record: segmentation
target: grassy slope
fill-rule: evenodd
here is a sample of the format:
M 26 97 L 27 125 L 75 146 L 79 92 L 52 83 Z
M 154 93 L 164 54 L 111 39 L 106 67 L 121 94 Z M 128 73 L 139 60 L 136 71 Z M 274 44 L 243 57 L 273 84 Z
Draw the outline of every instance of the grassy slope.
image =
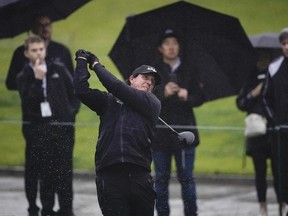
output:
M 93 0 L 65 20 L 53 24 L 54 31 L 53 38 L 67 45 L 73 54 L 79 47 L 95 52 L 104 65 L 119 77 L 120 75 L 107 55 L 121 30 L 127 15 L 140 13 L 176 1 L 164 0 L 147 0 L 143 1 L 129 0 Z M 17 92 L 10 92 L 6 90 L 4 83 L 11 56 L 14 49 L 23 42 L 27 34 L 23 34 L 14 38 L 0 40 L 0 48 L 1 52 L 0 61 L 1 68 L 0 75 L 0 135 L 1 139 L 0 146 L 1 152 L 0 165 L 23 165 L 24 157 L 24 141 L 22 137 L 20 124 L 21 116 L 20 104 Z M 247 167 L 242 170 L 242 147 L 243 139 L 242 130 L 216 129 L 200 129 L 201 139 L 201 144 L 198 149 L 195 167 L 197 173 L 223 173 L 248 174 L 253 172 L 251 161 L 247 160 Z M 226 14 L 238 17 L 248 35 L 273 31 L 278 32 L 286 25 L 285 21 L 287 4 L 287 0 L 240 0 L 190 0 L 189 2 Z M 82 106 L 81 110 L 77 117 L 76 140 L 74 162 L 76 168 L 87 169 L 93 169 L 94 165 L 93 158 L 97 134 L 98 118 L 94 113 L 89 111 L 86 107 Z M 234 127 L 243 127 L 243 121 L 244 113 L 239 112 L 235 106 L 235 97 L 230 97 L 205 104 L 195 110 L 199 126 Z M 91 86 L 100 85 L 94 76 L 91 80 Z

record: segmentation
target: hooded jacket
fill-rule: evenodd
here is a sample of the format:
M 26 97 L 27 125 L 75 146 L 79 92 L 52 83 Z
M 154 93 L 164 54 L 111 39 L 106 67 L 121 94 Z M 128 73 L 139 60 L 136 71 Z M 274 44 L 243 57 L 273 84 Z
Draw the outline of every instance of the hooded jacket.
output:
M 83 103 L 100 116 L 100 121 L 98 139 L 96 148 L 95 159 L 96 172 L 100 171 L 101 169 L 113 164 L 126 163 L 132 163 L 143 167 L 150 171 L 152 159 L 151 152 L 151 144 L 153 137 L 153 131 L 159 116 L 161 106 L 159 101 L 153 93 L 138 90 L 129 86 L 123 82 L 119 80 L 102 66 L 98 64 L 94 66 L 94 70 L 100 81 L 108 92 L 101 91 L 98 89 L 93 89 L 89 88 L 88 80 L 90 76 L 88 72 L 85 60 L 78 59 L 74 75 L 74 85 L 78 97 Z

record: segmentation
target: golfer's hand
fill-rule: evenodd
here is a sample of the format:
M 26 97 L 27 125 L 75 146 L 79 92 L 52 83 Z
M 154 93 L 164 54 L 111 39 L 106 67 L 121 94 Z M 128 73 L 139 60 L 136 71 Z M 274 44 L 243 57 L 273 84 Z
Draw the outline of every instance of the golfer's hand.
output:
M 178 92 L 180 88 L 179 87 L 175 82 L 169 82 L 165 85 L 164 94 L 167 98 L 168 97 L 174 95 Z
M 99 60 L 97 56 L 90 52 L 89 53 L 89 60 L 88 58 L 89 68 L 92 70 L 93 69 L 95 65 L 99 63 Z
M 179 100 L 186 101 L 188 100 L 188 90 L 183 88 L 179 88 L 179 89 L 178 93 L 177 91 L 178 97 L 181 99 Z
M 88 61 L 89 61 L 90 54 L 91 53 L 83 49 L 80 49 L 76 51 L 75 56 L 75 61 L 79 60 L 77 59 L 82 59 Z
M 47 69 L 43 63 L 43 62 L 41 63 L 40 59 L 37 59 L 35 62 L 34 66 L 33 64 L 34 75 L 35 79 L 42 80 L 45 76 L 47 72 Z

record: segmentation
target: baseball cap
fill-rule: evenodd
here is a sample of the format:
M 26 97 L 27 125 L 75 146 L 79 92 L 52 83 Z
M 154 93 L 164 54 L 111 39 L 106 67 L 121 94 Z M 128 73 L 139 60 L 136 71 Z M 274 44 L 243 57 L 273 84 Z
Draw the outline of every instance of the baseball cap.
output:
M 146 74 L 150 74 L 154 76 L 155 78 L 155 85 L 159 85 L 161 82 L 161 78 L 160 76 L 154 67 L 147 65 L 143 65 L 139 67 L 134 70 L 131 75 Z
M 166 29 L 160 37 L 158 44 L 160 46 L 166 38 L 173 37 L 177 39 L 179 42 L 179 38 L 177 34 L 171 29 Z

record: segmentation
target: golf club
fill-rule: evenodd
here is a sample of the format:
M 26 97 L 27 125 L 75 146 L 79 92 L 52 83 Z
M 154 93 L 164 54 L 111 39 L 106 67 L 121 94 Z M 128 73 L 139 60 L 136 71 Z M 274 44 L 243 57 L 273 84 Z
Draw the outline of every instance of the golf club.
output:
M 181 132 L 179 133 L 176 131 L 162 119 L 159 116 L 158 118 L 159 120 L 175 133 L 178 135 L 180 142 L 181 143 L 183 143 L 187 145 L 192 145 L 195 139 L 195 135 L 192 132 L 188 131 Z

